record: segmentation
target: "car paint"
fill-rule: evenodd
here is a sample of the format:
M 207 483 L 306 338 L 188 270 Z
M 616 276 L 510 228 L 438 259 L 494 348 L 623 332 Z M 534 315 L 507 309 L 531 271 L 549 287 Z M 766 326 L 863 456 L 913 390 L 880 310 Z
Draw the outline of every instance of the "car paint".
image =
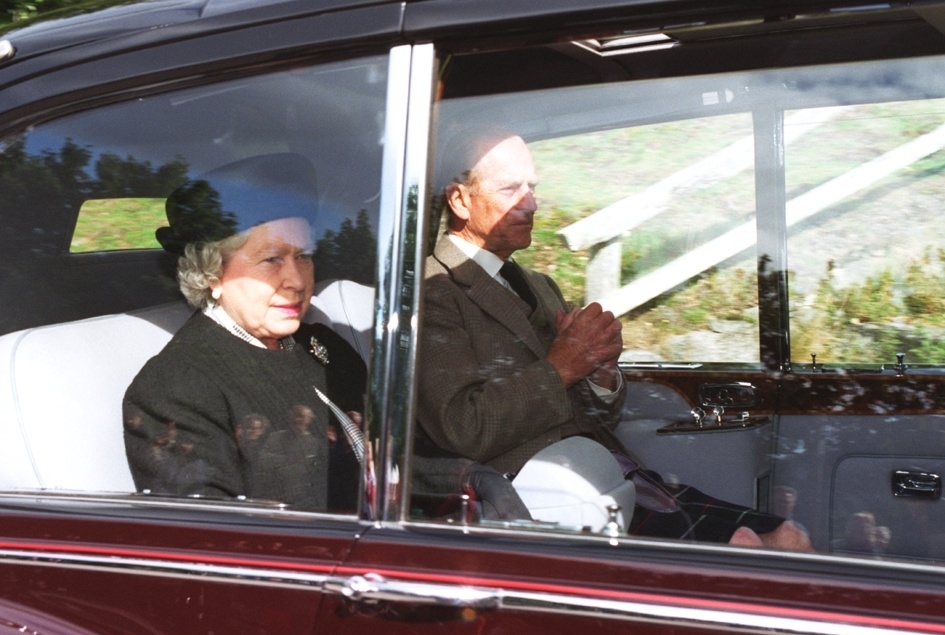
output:
M 391 95 L 390 129 L 397 132 L 385 148 L 385 226 L 379 228 L 381 281 L 375 333 L 377 362 L 372 369 L 371 433 L 396 441 L 377 458 L 381 504 L 362 518 L 319 517 L 265 508 L 251 510 L 208 502 L 205 509 L 136 497 L 77 497 L 52 493 L 0 496 L 0 627 L 21 632 L 163 633 L 365 631 L 414 632 L 452 628 L 460 632 L 722 632 L 945 633 L 945 593 L 937 567 L 889 562 L 856 563 L 848 559 L 733 550 L 590 536 L 560 536 L 508 526 L 485 527 L 417 522 L 406 517 L 401 484 L 387 481 L 392 468 L 410 465 L 406 445 L 416 334 L 411 324 L 418 310 L 417 254 L 404 247 L 425 229 L 412 219 L 428 202 L 410 197 L 411 186 L 425 190 L 430 121 L 408 113 L 427 110 L 434 90 L 434 49 L 425 41 L 469 42 L 537 37 L 579 26 L 633 18 L 654 23 L 699 12 L 690 2 L 550 3 L 430 0 L 416 3 L 339 3 L 313 11 L 303 4 L 281 3 L 196 18 L 204 3 L 161 3 L 136 26 L 128 27 L 121 11 L 114 30 L 93 23 L 73 41 L 73 28 L 25 31 L 22 46 L 15 31 L 6 35 L 18 49 L 16 58 L 0 66 L 0 130 L 7 132 L 114 99 L 165 89 L 163 85 L 234 67 L 256 66 L 319 52 L 379 50 L 392 46 L 392 75 L 412 78 Z M 765 370 L 732 372 L 732 378 L 762 386 L 762 414 L 808 415 L 824 412 L 838 384 L 828 375 L 784 375 L 784 355 L 780 352 Z M 859 400 L 854 414 L 872 413 L 877 396 L 889 395 L 890 376 L 879 375 L 842 381 Z M 669 385 L 685 396 L 719 374 L 640 372 L 636 379 Z M 893 408 L 908 412 L 918 391 L 940 391 L 940 377 L 919 375 Z M 731 2 L 712 11 L 733 18 L 763 13 L 757 3 Z M 797 10 L 800 3 L 767 3 L 768 11 Z M 778 328 L 774 328 L 770 348 L 780 350 Z M 802 3 L 807 11 L 830 4 Z

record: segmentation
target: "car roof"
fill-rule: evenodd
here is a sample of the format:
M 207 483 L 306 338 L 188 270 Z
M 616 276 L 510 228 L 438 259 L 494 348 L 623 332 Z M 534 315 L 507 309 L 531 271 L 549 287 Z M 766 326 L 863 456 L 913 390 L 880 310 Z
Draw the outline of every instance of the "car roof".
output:
M 393 4 L 399 0 L 320 0 L 316 3 L 305 0 L 137 0 L 132 2 L 111 0 L 100 0 L 94 3 L 52 12 L 29 20 L 15 23 L 7 31 L 0 30 L 0 38 L 11 43 L 16 52 L 11 61 L 19 61 L 33 56 L 101 41 L 120 38 L 143 32 L 169 28 L 188 23 L 201 24 L 201 29 L 232 28 L 265 20 L 276 21 L 290 16 L 321 13 L 364 5 Z
M 317 0 L 192 0 L 99 0 L 73 8 L 64 8 L 0 29 L 0 39 L 10 42 L 16 54 L 4 60 L 0 51 L 0 66 L 44 53 L 191 23 L 200 31 L 239 27 L 247 24 L 279 20 L 294 16 L 317 14 L 349 9 L 361 6 L 390 4 L 415 5 L 417 17 L 404 23 L 405 32 L 421 34 L 429 28 L 441 28 L 456 24 L 467 25 L 507 23 L 531 14 L 542 14 L 548 17 L 580 11 L 596 15 L 619 8 L 666 19 L 681 14 L 734 18 L 749 15 L 774 15 L 792 18 L 807 12 L 877 8 L 876 4 L 863 6 L 861 0 L 724 0 L 694 11 L 692 4 L 686 0 L 554 0 L 537 3 L 531 0 Z M 881 5 L 887 8 L 899 5 L 923 5 L 923 0 L 909 2 L 892 2 Z

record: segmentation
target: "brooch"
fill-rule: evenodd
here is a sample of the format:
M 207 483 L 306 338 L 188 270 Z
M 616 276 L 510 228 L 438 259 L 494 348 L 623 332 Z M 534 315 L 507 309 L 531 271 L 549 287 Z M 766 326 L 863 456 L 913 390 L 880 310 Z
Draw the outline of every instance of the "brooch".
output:
M 329 365 L 329 360 L 327 348 L 314 337 L 311 337 L 310 344 L 311 344 L 310 353 L 324 365 Z

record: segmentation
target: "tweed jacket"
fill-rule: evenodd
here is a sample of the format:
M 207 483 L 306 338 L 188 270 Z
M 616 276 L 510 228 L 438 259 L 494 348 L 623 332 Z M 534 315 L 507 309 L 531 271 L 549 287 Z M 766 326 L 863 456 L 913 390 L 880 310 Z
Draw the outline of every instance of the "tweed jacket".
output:
M 425 285 L 420 338 L 417 452 L 422 455 L 459 455 L 485 464 L 503 473 L 516 473 L 532 455 L 552 443 L 577 433 L 609 440 L 618 421 L 625 388 L 610 405 L 596 396 L 586 379 L 567 389 L 554 368 L 545 358 L 555 335 L 556 311 L 569 309 L 557 285 L 548 277 L 525 269 L 527 281 L 539 303 L 533 312 L 527 303 L 492 277 L 447 239 L 441 238 L 426 262 Z

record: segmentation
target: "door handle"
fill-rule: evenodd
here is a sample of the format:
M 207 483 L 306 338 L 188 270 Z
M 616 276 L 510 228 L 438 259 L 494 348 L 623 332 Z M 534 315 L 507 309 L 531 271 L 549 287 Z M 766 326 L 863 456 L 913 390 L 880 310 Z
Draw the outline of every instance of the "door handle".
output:
M 918 498 L 930 500 L 940 500 L 942 490 L 941 479 L 938 474 L 917 471 L 897 470 L 892 473 L 892 488 L 894 496 L 908 498 Z
M 389 580 L 378 574 L 369 573 L 347 577 L 330 577 L 322 583 L 324 592 L 339 595 L 353 602 L 374 603 L 388 602 L 432 606 L 485 610 L 497 608 L 501 605 L 501 592 L 494 589 L 479 588 L 466 586 Z

